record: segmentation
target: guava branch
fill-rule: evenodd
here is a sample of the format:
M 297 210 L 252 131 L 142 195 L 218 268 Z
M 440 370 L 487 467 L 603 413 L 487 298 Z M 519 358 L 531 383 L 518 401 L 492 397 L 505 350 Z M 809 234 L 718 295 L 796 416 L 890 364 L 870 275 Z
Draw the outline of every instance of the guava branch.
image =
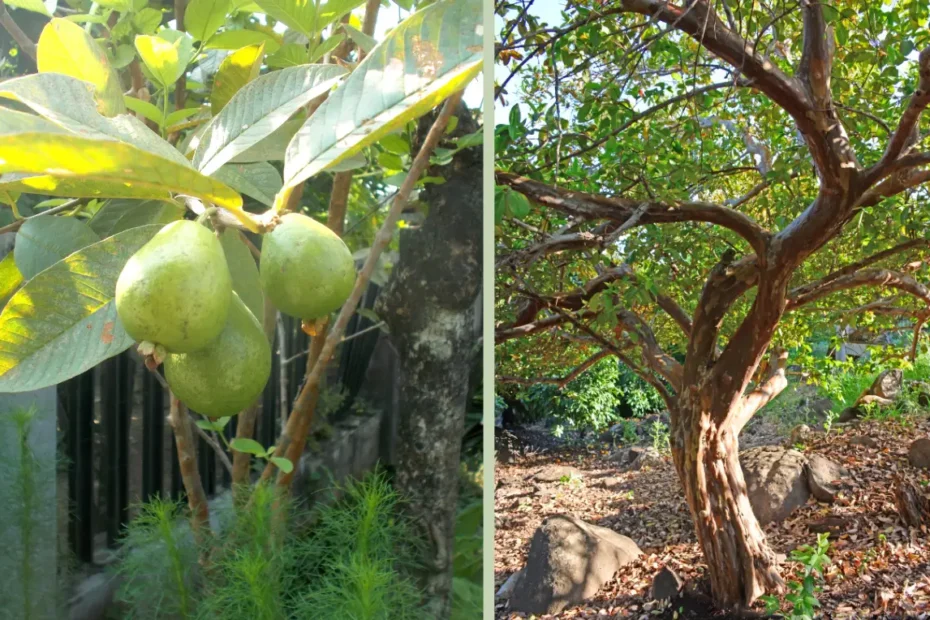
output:
M 173 394 L 169 392 L 170 404 L 169 422 L 173 428 L 178 455 L 179 467 L 191 512 L 191 524 L 195 540 L 202 549 L 206 549 L 204 543 L 210 532 L 208 503 L 197 465 L 196 452 L 193 434 L 191 430 L 191 421 L 186 408 Z M 205 564 L 208 559 L 201 555 L 201 564 Z
M 312 415 L 324 370 L 339 343 L 348 324 L 358 305 L 376 267 L 380 256 L 390 243 L 400 216 L 416 183 L 428 166 L 431 154 L 442 138 L 449 121 L 464 94 L 460 91 L 451 96 L 445 103 L 427 135 L 377 234 L 364 264 L 356 280 L 354 287 L 322 345 L 318 358 L 308 360 L 308 365 L 314 362 L 276 446 L 275 454 L 283 455 L 297 466 L 306 443 L 309 420 Z M 277 483 L 281 487 L 289 485 L 293 475 L 279 472 Z M 274 472 L 274 466 L 269 463 L 262 475 L 262 480 L 269 480 Z
M 744 396 L 740 407 L 733 410 L 739 413 L 730 421 L 734 433 L 738 433 L 756 412 L 781 393 L 787 386 L 786 370 L 788 355 L 787 349 L 774 349 L 771 354 L 770 376 L 753 391 Z
M 0 234 L 17 231 L 21 227 L 28 221 L 36 218 L 54 215 L 73 209 L 79 206 L 88 199 L 80 198 L 70 200 L 56 207 L 51 208 L 35 215 L 26 218 L 20 219 L 0 228 Z
M 902 273 L 886 269 L 864 269 L 859 271 L 841 276 L 819 285 L 806 287 L 802 292 L 789 297 L 786 306 L 786 311 L 791 311 L 818 300 L 834 292 L 867 286 L 873 286 L 893 288 L 913 296 L 922 301 L 930 308 L 930 290 L 913 278 Z
M 35 62 L 37 61 L 37 49 L 35 44 L 18 25 L 9 13 L 3 0 L 0 0 L 0 24 L 10 35 L 18 47 L 25 53 Z
M 617 197 L 609 197 L 558 188 L 504 171 L 496 171 L 497 184 L 505 185 L 541 205 L 581 219 L 606 219 L 624 223 L 630 220 L 637 211 L 642 211 L 634 225 L 691 222 L 707 222 L 728 228 L 744 238 L 756 252 L 764 254 L 770 233 L 749 216 L 740 212 L 717 204 L 701 202 L 673 202 L 643 201 Z
M 611 351 L 601 350 L 589 358 L 562 377 L 548 377 L 526 378 L 511 376 L 500 376 L 495 380 L 499 383 L 509 383 L 523 385 L 531 385 L 543 383 L 553 384 L 558 387 L 563 388 L 568 384 L 594 365 L 601 360 L 611 355 Z

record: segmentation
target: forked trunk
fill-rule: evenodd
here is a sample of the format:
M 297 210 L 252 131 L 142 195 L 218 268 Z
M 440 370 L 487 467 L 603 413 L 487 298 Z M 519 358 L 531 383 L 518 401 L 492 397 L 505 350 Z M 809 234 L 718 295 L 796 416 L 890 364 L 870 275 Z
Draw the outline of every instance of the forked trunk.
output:
M 767 591 L 782 591 L 784 584 L 778 573 L 778 563 L 752 510 L 739 460 L 738 440 L 735 433 L 725 426 L 717 425 L 709 411 L 682 411 L 673 418 L 673 457 L 691 512 L 699 542 L 704 555 L 715 600 L 720 605 L 727 608 L 745 608 Z

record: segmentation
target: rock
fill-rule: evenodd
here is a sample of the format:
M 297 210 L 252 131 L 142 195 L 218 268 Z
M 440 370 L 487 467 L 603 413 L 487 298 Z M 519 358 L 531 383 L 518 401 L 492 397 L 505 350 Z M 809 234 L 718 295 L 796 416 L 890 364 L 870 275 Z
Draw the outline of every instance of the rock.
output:
M 919 406 L 926 408 L 930 407 L 930 383 L 923 381 L 915 381 L 910 382 L 908 386 L 911 392 L 915 393 Z
M 828 412 L 833 408 L 833 401 L 829 398 L 823 398 L 815 401 L 809 405 L 810 410 L 815 413 L 825 417 Z
M 822 502 L 834 502 L 839 489 L 837 482 L 848 476 L 848 472 L 841 466 L 819 455 L 813 455 L 808 458 L 807 479 L 810 490 L 816 499 Z
M 908 460 L 912 466 L 925 469 L 930 469 L 930 438 L 920 438 L 910 444 L 908 452 Z
M 903 372 L 899 369 L 893 369 L 884 371 L 880 373 L 871 386 L 863 394 L 863 396 L 871 395 L 886 399 L 893 401 L 899 396 L 902 390 L 903 382 Z
M 879 444 L 874 438 L 867 436 L 862 435 L 853 437 L 849 441 L 849 445 L 858 445 L 863 446 L 869 448 L 877 448 Z
M 670 600 L 676 598 L 682 590 L 684 583 L 677 573 L 668 567 L 664 567 L 654 578 L 652 586 L 652 599 L 657 600 Z
M 496 598 L 501 599 L 506 599 L 510 597 L 522 577 L 524 571 L 520 570 L 512 574 L 502 585 L 496 593 Z
M 639 470 L 646 466 L 655 467 L 663 463 L 664 460 L 659 452 L 655 448 L 635 446 L 618 450 L 609 456 L 607 460 L 618 464 L 619 468 L 623 471 L 634 471 Z
M 510 598 L 510 610 L 538 615 L 558 613 L 591 597 L 623 566 L 632 561 L 642 553 L 634 541 L 609 529 L 593 525 L 567 515 L 555 515 L 546 518 L 534 534 L 522 575 Z
M 859 419 L 864 415 L 864 411 L 858 407 L 848 407 L 842 411 L 836 421 L 836 423 L 845 424 Z
M 743 451 L 740 455 L 740 460 L 746 482 L 750 502 L 756 517 L 762 525 L 775 521 L 781 521 L 797 508 L 805 504 L 810 494 L 805 475 L 806 457 L 800 452 L 775 446 L 763 446 Z
M 791 430 L 789 439 L 790 445 L 803 444 L 810 441 L 813 435 L 812 429 L 807 424 L 801 424 L 796 426 Z
M 540 482 L 558 482 L 564 479 L 569 479 L 582 477 L 582 472 L 576 468 L 569 466 L 551 466 L 537 473 L 533 478 Z

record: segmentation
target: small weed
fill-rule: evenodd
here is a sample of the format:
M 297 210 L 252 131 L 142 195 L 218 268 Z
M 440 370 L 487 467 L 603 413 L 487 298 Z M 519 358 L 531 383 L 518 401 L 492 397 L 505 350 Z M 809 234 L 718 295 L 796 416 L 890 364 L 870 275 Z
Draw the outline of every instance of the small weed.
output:
M 655 420 L 650 427 L 650 435 L 652 443 L 652 447 L 661 454 L 668 454 L 670 451 L 670 438 L 668 428 L 665 424 L 658 420 Z
M 816 546 L 804 545 L 791 552 L 791 559 L 802 564 L 803 571 L 801 581 L 789 581 L 787 585 L 789 592 L 782 601 L 771 595 L 762 598 L 766 604 L 766 614 L 776 614 L 780 612 L 789 604 L 787 619 L 794 620 L 809 620 L 814 618 L 816 608 L 821 606 L 815 594 L 822 589 L 817 584 L 817 578 L 822 577 L 822 566 L 829 561 L 828 553 L 830 545 L 827 533 L 818 534 Z

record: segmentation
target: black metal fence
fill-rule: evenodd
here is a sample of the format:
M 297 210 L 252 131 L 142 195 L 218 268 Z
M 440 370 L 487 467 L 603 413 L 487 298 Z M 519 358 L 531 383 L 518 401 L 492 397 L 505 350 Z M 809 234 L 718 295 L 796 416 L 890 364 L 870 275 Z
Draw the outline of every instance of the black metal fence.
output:
M 184 494 L 174 442 L 166 423 L 169 402 L 167 393 L 132 351 L 127 351 L 58 386 L 60 451 L 67 472 L 68 534 L 70 548 L 78 561 L 92 563 L 96 549 L 117 547 L 123 529 L 133 515 L 133 506 L 158 496 L 182 499 Z M 284 317 L 274 341 L 271 376 L 265 389 L 254 438 L 265 446 L 273 445 L 281 429 L 281 424 L 302 385 L 310 340 L 300 327 L 300 320 Z M 351 320 L 329 383 L 345 396 L 338 409 L 330 414 L 333 421 L 347 414 L 362 387 L 371 356 L 380 334 L 370 319 L 356 314 Z M 205 440 L 198 438 L 198 465 L 206 493 L 211 496 L 231 483 L 229 475 Z M 378 286 L 370 285 L 360 307 L 372 309 L 378 293 Z M 225 429 L 228 439 L 235 435 L 236 421 L 234 417 Z

